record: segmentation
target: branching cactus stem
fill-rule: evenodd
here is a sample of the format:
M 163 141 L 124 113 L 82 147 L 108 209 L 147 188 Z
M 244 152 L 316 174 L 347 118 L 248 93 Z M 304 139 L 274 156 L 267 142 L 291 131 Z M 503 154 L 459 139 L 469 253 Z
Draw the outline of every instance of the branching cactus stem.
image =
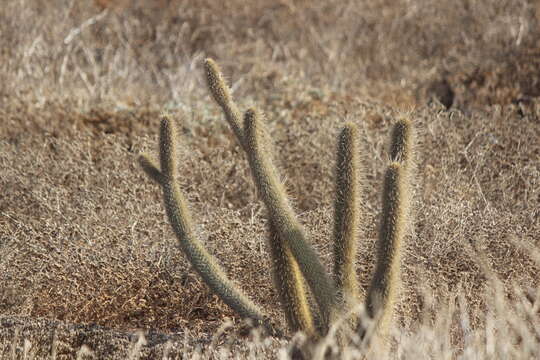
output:
M 164 203 L 169 220 L 178 239 L 182 250 L 194 268 L 211 289 L 215 293 L 228 305 L 242 317 L 252 319 L 257 323 L 266 327 L 271 333 L 275 333 L 275 329 L 260 309 L 234 284 L 229 280 L 213 256 L 208 253 L 204 246 L 197 238 L 193 231 L 193 223 L 186 199 L 178 184 L 176 164 L 176 130 L 173 121 L 163 116 L 160 129 L 160 156 L 161 172 L 146 155 L 142 155 L 138 161 L 150 178 L 159 183 L 162 187 Z
M 276 226 L 270 225 L 270 247 L 274 257 L 274 277 L 279 293 L 285 313 L 288 314 L 287 319 L 290 328 L 294 331 L 302 330 L 312 337 L 316 334 L 313 316 L 308 304 L 305 282 L 297 262 L 292 254 L 290 246 L 280 233 L 274 230 Z M 222 109 L 229 124 L 238 141 L 244 149 L 249 160 L 251 157 L 246 145 L 245 129 L 241 122 L 238 108 L 232 99 L 230 91 L 218 66 L 212 59 L 205 59 L 205 66 L 208 88 L 216 102 Z M 270 149 L 265 148 L 266 156 L 271 156 Z M 259 142 L 266 136 L 262 136 Z M 275 175 L 272 179 L 276 181 Z
M 361 214 L 361 191 L 360 150 L 357 126 L 351 123 L 345 125 L 338 138 L 336 169 L 336 191 L 334 207 L 334 259 L 333 276 L 327 273 L 318 255 L 308 240 L 305 230 L 298 220 L 273 160 L 272 146 L 258 110 L 248 109 L 242 117 L 219 68 L 213 60 L 207 59 L 204 64 L 209 91 L 224 113 L 226 119 L 246 154 L 259 196 L 265 205 L 268 215 L 269 247 L 273 261 L 274 281 L 291 331 L 304 331 L 312 343 L 324 337 L 339 317 L 357 307 L 359 292 L 356 271 L 356 258 L 360 221 L 366 217 Z M 414 164 L 414 130 L 409 119 L 401 119 L 396 122 L 391 135 L 390 160 L 384 180 L 380 229 L 377 245 L 377 263 L 366 298 L 366 310 L 369 320 L 360 316 L 349 324 L 356 328 L 366 344 L 383 343 L 389 327 L 401 284 L 400 267 L 405 238 L 410 224 L 411 183 Z M 197 238 L 187 201 L 179 186 L 177 165 L 175 122 L 164 116 L 161 122 L 159 146 L 160 152 L 159 168 L 147 155 L 140 155 L 139 163 L 147 175 L 161 186 L 167 215 L 182 250 L 196 271 L 213 292 L 217 295 L 241 317 L 250 319 L 267 329 L 270 334 L 281 335 L 281 331 L 227 276 L 216 260 Z M 317 306 L 310 306 L 307 288 Z

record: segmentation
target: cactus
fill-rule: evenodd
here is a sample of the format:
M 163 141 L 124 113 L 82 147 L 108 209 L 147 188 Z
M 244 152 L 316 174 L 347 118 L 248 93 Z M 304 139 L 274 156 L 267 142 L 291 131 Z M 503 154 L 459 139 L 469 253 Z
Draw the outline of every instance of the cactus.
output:
M 303 330 L 311 339 L 316 340 L 325 335 L 340 314 L 351 310 L 360 302 L 355 265 L 358 224 L 361 219 L 358 129 L 354 124 L 346 124 L 340 135 L 337 150 L 334 237 L 334 275 L 327 274 L 317 254 L 307 239 L 305 231 L 297 218 L 272 160 L 271 144 L 257 110 L 249 109 L 245 112 L 243 120 L 217 65 L 212 59 L 206 59 L 205 66 L 208 88 L 225 115 L 226 119 L 246 154 L 259 195 L 267 208 L 268 216 L 269 247 L 273 260 L 274 281 L 291 331 Z M 376 336 L 384 337 L 391 319 L 400 285 L 400 264 L 403 242 L 410 220 L 410 181 L 412 177 L 414 132 L 410 120 L 402 119 L 395 124 L 391 139 L 390 153 L 391 161 L 386 172 L 382 199 L 383 207 L 378 244 L 376 268 L 366 298 L 367 313 L 371 319 L 376 319 Z M 283 333 L 225 274 L 214 258 L 197 239 L 184 195 L 178 185 L 175 163 L 176 132 L 173 121 L 164 116 L 161 123 L 160 140 L 160 169 L 144 154 L 138 160 L 147 175 L 162 187 L 165 206 L 169 220 L 184 252 L 193 266 L 214 293 L 242 317 L 251 319 L 274 335 Z M 359 317 L 353 320 L 354 326 L 362 336 L 368 333 L 366 322 Z M 307 292 L 308 287 L 318 307 L 310 307 Z

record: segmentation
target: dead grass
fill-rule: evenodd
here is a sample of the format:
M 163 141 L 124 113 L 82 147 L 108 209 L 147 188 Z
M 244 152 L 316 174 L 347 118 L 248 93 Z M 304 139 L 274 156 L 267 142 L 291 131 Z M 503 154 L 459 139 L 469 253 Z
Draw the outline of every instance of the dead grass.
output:
M 166 110 L 180 124 L 182 185 L 188 195 L 202 238 L 232 276 L 267 311 L 283 322 L 271 283 L 265 239 L 265 215 L 249 176 L 247 162 L 202 83 L 200 61 L 204 56 L 215 56 L 225 69 L 241 106 L 256 104 L 265 112 L 287 187 L 318 250 L 328 265 L 331 261 L 328 239 L 331 226 L 335 137 L 340 125 L 348 120 L 359 123 L 365 132 L 364 152 L 366 181 L 365 218 L 358 256 L 361 284 L 365 292 L 373 262 L 373 251 L 380 204 L 380 185 L 390 124 L 397 115 L 407 113 L 421 129 L 414 226 L 404 259 L 403 292 L 396 320 L 396 353 L 410 359 L 462 355 L 466 358 L 535 358 L 540 343 L 538 281 L 540 241 L 540 102 L 538 6 L 529 1 L 460 1 L 436 5 L 425 0 L 356 2 L 258 1 L 251 2 L 167 1 L 160 7 L 146 7 L 144 1 L 123 2 L 105 10 L 89 2 L 12 0 L 0 9 L 2 39 L 0 47 L 0 188 L 5 189 L 0 206 L 0 354 L 23 358 L 26 338 L 36 359 L 51 355 L 54 333 L 71 349 L 57 357 L 74 358 L 84 343 L 98 356 L 126 358 L 135 347 L 134 329 L 144 329 L 147 341 L 140 356 L 161 357 L 170 342 L 171 358 L 207 350 L 208 356 L 220 358 L 226 349 L 242 356 L 276 357 L 286 344 L 273 339 L 266 343 L 238 338 L 238 329 L 219 337 L 209 349 L 209 340 L 226 317 L 238 324 L 236 316 L 213 295 L 190 268 L 177 246 L 164 215 L 158 188 L 149 183 L 135 163 L 138 152 L 155 148 L 159 113 Z M 449 112 L 427 104 L 431 82 L 445 78 L 456 96 Z M 501 282 L 501 289 L 494 291 L 493 275 Z

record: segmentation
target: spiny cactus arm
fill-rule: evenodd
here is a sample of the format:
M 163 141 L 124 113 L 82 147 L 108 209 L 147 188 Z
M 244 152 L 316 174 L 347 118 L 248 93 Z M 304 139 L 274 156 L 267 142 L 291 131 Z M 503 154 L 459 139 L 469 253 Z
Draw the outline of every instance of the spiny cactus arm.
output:
M 378 320 L 378 334 L 383 336 L 388 329 L 388 325 L 391 318 L 401 282 L 400 275 L 400 265 L 404 238 L 406 234 L 410 219 L 411 177 L 410 173 L 411 167 L 414 162 L 413 156 L 414 130 L 409 120 L 399 120 L 392 131 L 391 156 L 394 161 L 389 166 L 385 175 L 383 194 L 383 209 L 378 243 L 377 262 L 375 272 L 367 296 L 367 306 L 368 315 Z
M 290 247 L 291 251 L 312 291 L 320 311 L 321 327 L 324 333 L 328 328 L 334 312 L 336 303 L 336 291 L 333 282 L 327 274 L 316 253 L 310 244 L 306 241 L 304 232 L 296 217 L 291 205 L 288 200 L 284 186 L 279 180 L 276 169 L 272 162 L 269 152 L 265 145 L 262 124 L 256 111 L 251 108 L 245 112 L 244 122 L 245 145 L 251 170 L 260 195 L 267 208 L 272 223 L 279 237 L 284 240 Z
M 354 124 L 350 123 L 345 125 L 339 136 L 338 141 L 336 168 L 336 187 L 334 229 L 334 277 L 337 289 L 342 296 L 347 312 L 358 300 L 358 288 L 356 272 L 356 262 L 358 227 L 360 216 L 359 196 L 361 191 L 359 181 L 359 156 L 358 129 Z
M 305 283 L 298 265 L 291 252 L 289 244 L 270 226 L 270 246 L 274 262 L 273 270 L 276 286 L 279 293 L 289 326 L 292 331 L 302 330 L 312 337 L 315 333 L 315 327 L 312 314 L 308 304 Z M 217 64 L 211 59 L 206 59 L 204 63 L 208 88 L 214 99 L 222 109 L 229 124 L 238 141 L 246 152 L 244 132 L 238 108 L 233 100 L 228 86 Z
M 273 261 L 274 279 L 289 326 L 291 331 L 295 332 L 300 330 L 305 332 L 308 337 L 313 338 L 319 337 L 317 331 L 305 289 L 305 280 L 302 275 L 300 268 L 287 244 L 280 239 L 270 220 L 269 225 L 269 230 L 270 238 L 269 245 Z
M 279 333 L 259 308 L 235 285 L 229 280 L 215 259 L 195 236 L 193 230 L 193 223 L 187 202 L 178 184 L 176 164 L 176 143 L 175 139 L 176 131 L 174 122 L 165 117 L 161 120 L 160 135 L 160 157 L 161 171 L 145 156 L 140 157 L 139 162 L 152 179 L 159 181 L 162 187 L 165 206 L 169 220 L 178 239 L 182 250 L 194 268 L 213 292 L 219 296 L 222 300 L 242 317 L 252 319 L 258 324 L 265 326 L 268 331 L 273 334 Z
M 220 69 L 213 59 L 207 58 L 209 59 L 205 59 L 204 65 L 206 74 L 208 88 L 217 104 L 221 107 L 225 115 L 226 119 L 241 145 L 244 146 L 244 136 L 242 128 L 242 123 L 241 114 L 237 106 L 233 100 L 228 87 Z
M 383 195 L 383 210 L 378 245 L 376 269 L 367 296 L 367 306 L 368 315 L 379 320 L 379 329 L 385 329 L 391 317 L 400 284 L 400 264 L 403 239 L 406 233 L 409 204 L 409 196 L 406 176 L 403 165 L 398 162 L 394 162 L 389 165 L 385 177 Z
M 413 162 L 414 138 L 414 129 L 410 120 L 406 118 L 402 118 L 397 121 L 394 126 L 392 131 L 391 138 L 390 156 L 392 161 L 398 161 L 405 164 L 405 166 L 409 166 Z

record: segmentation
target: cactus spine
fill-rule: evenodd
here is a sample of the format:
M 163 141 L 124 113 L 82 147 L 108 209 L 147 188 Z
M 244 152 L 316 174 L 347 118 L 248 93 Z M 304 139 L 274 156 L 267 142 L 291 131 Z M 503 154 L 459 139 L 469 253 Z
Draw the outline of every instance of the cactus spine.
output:
M 269 247 L 272 255 L 275 281 L 290 329 L 304 331 L 313 340 L 325 335 L 335 319 L 338 307 L 348 311 L 359 301 L 355 262 L 360 215 L 360 176 L 358 130 L 354 124 L 346 124 L 340 135 L 337 150 L 334 234 L 334 278 L 327 274 L 317 254 L 306 238 L 305 231 L 297 218 L 273 163 L 269 140 L 257 110 L 251 109 L 246 110 L 242 123 L 240 112 L 231 95 L 217 64 L 212 59 L 206 59 L 205 66 L 208 88 L 217 104 L 221 107 L 230 126 L 246 154 L 258 192 L 268 211 Z M 403 242 L 410 219 L 410 181 L 412 177 L 414 132 L 410 120 L 402 119 L 394 125 L 390 150 L 391 160 L 385 175 L 383 194 L 383 209 L 378 244 L 376 269 L 366 298 L 368 315 L 377 320 L 377 335 L 383 337 L 388 328 L 400 285 L 400 264 Z M 255 304 L 244 295 L 227 277 L 219 265 L 193 233 L 192 219 L 177 180 L 174 122 L 165 117 L 161 121 L 160 140 L 160 169 L 145 155 L 140 156 L 139 163 L 148 176 L 162 187 L 165 206 L 169 220 L 184 252 L 193 266 L 213 292 L 241 316 L 253 319 L 274 334 L 281 333 Z M 369 332 L 359 317 L 355 322 L 358 332 L 363 336 Z M 312 309 L 308 301 L 306 283 L 310 289 L 318 309 Z

